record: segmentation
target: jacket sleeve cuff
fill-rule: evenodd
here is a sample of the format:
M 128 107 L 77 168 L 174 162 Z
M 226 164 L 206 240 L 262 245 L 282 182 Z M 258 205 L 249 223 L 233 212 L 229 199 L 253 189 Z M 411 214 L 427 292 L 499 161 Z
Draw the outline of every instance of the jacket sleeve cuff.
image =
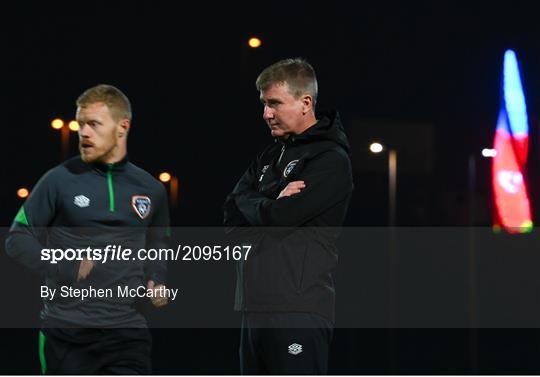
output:
M 76 282 L 79 268 L 80 262 L 67 261 L 63 261 L 57 264 L 51 264 L 47 271 L 47 276 L 55 279 L 59 284 L 63 284 L 67 285 L 72 284 Z

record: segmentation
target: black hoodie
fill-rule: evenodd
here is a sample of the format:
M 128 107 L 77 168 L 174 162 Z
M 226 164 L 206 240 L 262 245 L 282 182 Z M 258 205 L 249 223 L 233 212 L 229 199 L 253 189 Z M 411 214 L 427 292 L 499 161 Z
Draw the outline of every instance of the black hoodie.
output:
M 337 112 L 317 113 L 318 122 L 299 135 L 294 135 L 283 141 L 277 140 L 265 149 L 246 171 L 224 204 L 225 215 L 224 224 L 231 227 L 236 238 L 253 245 L 246 261 L 239 263 L 235 309 L 245 311 L 315 312 L 333 321 L 335 298 L 333 276 L 337 263 L 337 251 L 335 241 L 344 220 L 353 188 L 349 145 Z M 278 195 L 291 181 L 303 180 L 306 186 L 299 194 L 277 199 Z

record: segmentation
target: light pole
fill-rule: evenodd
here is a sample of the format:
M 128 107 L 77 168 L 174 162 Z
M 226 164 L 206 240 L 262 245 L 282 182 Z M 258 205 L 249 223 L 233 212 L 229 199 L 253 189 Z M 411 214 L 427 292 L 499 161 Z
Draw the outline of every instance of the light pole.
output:
M 76 132 L 79 130 L 79 126 L 77 122 L 73 120 L 66 125 L 64 121 L 59 118 L 55 118 L 51 123 L 52 128 L 61 132 L 61 157 L 62 161 L 66 160 L 68 156 L 69 152 L 69 140 L 70 132 Z
M 391 147 L 388 151 L 388 183 L 389 187 L 388 196 L 388 225 L 393 228 L 396 224 L 396 210 L 397 201 L 396 197 L 397 191 L 397 151 Z M 374 142 L 370 144 L 369 148 L 372 153 L 377 154 L 382 152 L 385 150 L 385 146 L 378 142 Z
M 397 368 L 396 362 L 397 358 L 397 334 L 396 329 L 397 325 L 396 316 L 397 312 L 396 291 L 397 259 L 396 213 L 397 197 L 397 151 L 392 148 L 388 148 L 388 213 L 389 241 L 388 268 L 388 346 L 390 373 L 394 375 Z M 380 142 L 374 142 L 369 145 L 370 152 L 377 154 L 382 152 L 386 149 Z
M 476 240 L 474 227 L 476 220 L 475 212 L 476 206 L 476 158 L 474 154 L 470 154 L 468 161 L 468 200 L 469 204 L 468 225 L 468 249 L 469 295 L 469 323 L 470 327 L 469 344 L 469 357 L 471 365 L 471 369 L 476 372 L 478 367 L 477 354 L 478 345 L 477 332 L 477 313 L 476 302 L 477 298 L 476 273 Z
M 397 152 L 393 149 L 389 149 L 388 155 L 389 191 L 389 226 L 393 228 L 396 224 L 396 204 L 397 182 Z
M 176 208 L 178 203 L 178 178 L 168 172 L 162 172 L 159 176 L 159 180 L 164 183 L 169 183 L 169 197 L 171 205 Z
M 469 324 L 470 328 L 469 347 L 469 352 L 472 372 L 477 374 L 478 368 L 478 357 L 477 352 L 478 348 L 477 327 L 478 329 L 477 292 L 477 280 L 476 276 L 477 266 L 476 243 L 475 229 L 476 221 L 476 210 L 477 204 L 476 200 L 477 174 L 477 162 L 476 153 L 469 154 L 468 165 L 468 204 L 469 208 L 468 219 L 468 262 L 469 284 Z M 483 148 L 480 154 L 485 158 L 492 158 L 496 157 L 497 153 L 496 149 L 490 148 Z

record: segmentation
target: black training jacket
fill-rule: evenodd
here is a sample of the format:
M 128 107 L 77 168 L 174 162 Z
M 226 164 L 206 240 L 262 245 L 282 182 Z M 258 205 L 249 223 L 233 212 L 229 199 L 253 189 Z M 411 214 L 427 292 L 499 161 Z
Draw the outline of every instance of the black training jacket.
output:
M 334 321 L 334 306 L 335 298 L 333 274 L 337 265 L 338 255 L 335 242 L 346 214 L 353 188 L 352 174 L 349 153 L 350 147 L 336 111 L 317 113 L 318 122 L 301 134 L 292 136 L 284 141 L 277 140 L 263 151 L 243 175 L 224 203 L 224 223 L 228 228 L 229 234 L 240 242 L 246 242 L 253 245 L 247 258 L 238 265 L 235 309 L 243 311 L 282 311 L 314 312 Z M 278 199 L 279 194 L 290 181 L 305 180 L 306 187 L 298 194 Z
M 137 258 L 136 251 L 142 248 L 166 248 L 169 223 L 168 204 L 165 187 L 148 173 L 124 159 L 116 164 L 87 164 L 77 156 L 50 170 L 38 182 L 16 216 L 6 240 L 6 249 L 8 254 L 22 264 L 42 274 L 48 287 L 58 289 L 62 286 L 70 286 L 74 288 L 112 288 L 115 293 L 113 297 L 85 299 L 56 297 L 52 301 L 44 299 L 40 318 L 49 322 L 86 327 L 146 327 L 146 320 L 135 308 L 134 298 L 117 297 L 117 286 L 139 287 L 151 279 L 158 283 L 164 283 L 166 278 L 166 261 L 147 262 Z M 41 259 L 41 248 L 104 248 L 108 245 L 121 245 L 123 249 L 132 249 L 135 260 L 96 262 L 88 278 L 80 282 L 76 281 L 80 261 L 62 261 L 55 265 Z

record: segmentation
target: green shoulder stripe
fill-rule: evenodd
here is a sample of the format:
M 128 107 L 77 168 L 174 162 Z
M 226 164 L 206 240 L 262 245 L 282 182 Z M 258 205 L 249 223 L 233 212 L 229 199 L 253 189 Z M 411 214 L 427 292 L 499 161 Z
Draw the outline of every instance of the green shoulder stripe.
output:
M 39 330 L 39 345 L 38 343 L 39 351 L 39 359 L 41 367 L 41 372 L 44 376 L 47 372 L 47 369 L 45 353 L 45 344 L 47 339 L 43 332 Z
M 17 222 L 28 226 L 30 225 L 27 219 L 26 214 L 24 208 L 24 206 L 21 206 L 21 207 L 17 214 L 15 218 L 15 222 Z

